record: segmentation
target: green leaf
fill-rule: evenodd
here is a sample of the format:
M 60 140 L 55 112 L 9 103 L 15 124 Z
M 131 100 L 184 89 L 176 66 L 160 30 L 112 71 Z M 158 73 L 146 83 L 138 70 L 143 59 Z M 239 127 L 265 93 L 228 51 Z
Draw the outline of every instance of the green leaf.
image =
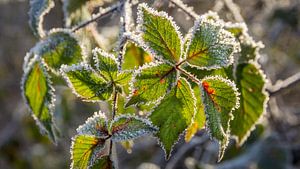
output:
M 44 17 L 50 10 L 50 9 L 54 7 L 54 1 L 52 0 L 30 0 L 30 9 L 28 15 L 29 13 L 29 25 L 34 34 L 35 35 L 39 37 L 44 37 L 45 35 L 45 33 L 43 29 L 43 21 Z
M 106 80 L 118 85 L 121 87 L 129 84 L 130 81 L 132 77 L 132 72 L 130 71 L 125 71 L 119 72 L 118 69 L 119 66 L 114 55 L 106 53 L 106 52 L 99 48 L 97 48 L 93 50 L 95 65 L 95 66 L 99 72 Z
M 95 164 L 91 169 L 113 169 L 117 168 L 115 167 L 113 162 L 109 156 L 106 156 L 102 157 L 103 158 L 97 160 Z
M 24 98 L 28 106 L 31 111 L 32 115 L 39 127 L 41 132 L 45 134 L 54 142 L 56 141 L 56 137 L 55 133 L 56 129 L 54 125 L 53 118 L 53 113 L 55 97 L 54 94 L 54 89 L 50 80 L 50 77 L 46 71 L 44 65 L 40 61 L 36 55 L 31 61 L 28 66 L 24 73 L 21 86 Z
M 182 47 L 182 39 L 178 26 L 174 23 L 173 19 L 164 12 L 158 12 L 151 8 L 147 7 L 147 5 L 143 3 L 143 4 L 139 5 L 138 10 L 138 28 L 146 47 L 150 49 L 152 54 L 165 60 L 171 63 L 176 63 L 180 60 Z
M 198 86 L 197 86 L 193 88 L 194 94 L 197 99 L 196 100 L 196 112 L 195 116 L 191 125 L 187 128 L 185 136 L 185 141 L 188 142 L 192 139 L 192 138 L 197 132 L 198 131 L 204 128 L 205 124 L 205 117 L 204 106 L 201 99 L 201 95 L 200 90 Z
M 186 53 L 185 60 L 191 65 L 197 67 L 201 69 L 215 69 L 228 66 L 233 63 L 233 55 L 238 49 L 239 45 L 236 41 L 234 36 L 223 28 L 224 26 L 221 21 L 216 18 L 212 19 L 209 14 L 203 16 L 196 20 L 194 27 L 190 30 L 187 36 L 186 45 Z
M 124 60 L 122 65 L 122 69 L 125 70 L 131 70 L 137 67 L 141 66 L 146 63 L 153 61 L 153 57 L 146 52 L 140 47 L 137 46 L 133 43 L 131 43 L 127 42 L 125 46 L 126 47 L 124 56 Z
M 184 71 L 185 70 L 193 75 L 198 79 L 202 79 L 206 77 L 207 76 L 211 76 L 216 75 L 220 76 L 224 78 L 230 78 L 231 80 L 233 65 L 229 66 L 229 67 L 217 69 L 207 70 L 199 70 L 198 68 L 188 65 L 184 67 Z
M 219 156 L 219 160 L 221 160 L 224 154 L 224 152 L 228 144 L 229 139 L 230 125 L 230 121 L 233 117 L 231 112 L 235 109 L 239 107 L 239 99 L 238 97 L 239 93 L 238 93 L 234 83 L 226 79 L 216 76 L 212 77 L 208 77 L 203 79 L 200 85 L 202 95 L 202 99 L 205 109 L 207 126 L 209 129 L 211 136 L 219 141 L 220 147 Z
M 126 95 L 123 95 L 119 93 L 117 97 L 118 98 L 117 103 L 117 108 L 116 115 L 119 116 L 117 115 L 128 114 L 133 115 L 137 113 L 137 109 L 136 108 L 132 106 L 128 107 L 125 107 L 126 101 Z
M 87 119 L 85 123 L 77 128 L 77 133 L 80 135 L 92 135 L 98 138 L 106 138 L 110 135 L 108 135 L 108 130 L 107 119 L 105 115 L 103 113 L 99 112 L 95 112 L 95 114 L 91 117 Z
M 192 122 L 193 117 L 195 116 L 196 110 L 196 99 L 190 86 L 188 82 L 184 78 L 180 78 L 177 83 L 176 87 L 173 88 L 162 100 L 160 104 L 155 107 L 153 111 L 149 117 L 152 122 L 155 126 L 159 127 L 159 132 L 158 130 L 157 136 L 166 154 L 166 158 L 169 158 L 173 148 L 180 136 Z
M 36 46 L 33 50 L 37 55 L 41 56 L 46 64 L 53 72 L 58 74 L 60 68 L 62 64 L 69 65 L 70 65 L 81 62 L 83 58 L 83 53 L 82 49 L 77 40 L 72 33 L 65 30 L 61 30 L 59 29 L 57 30 L 52 30 L 48 36 L 36 45 Z
M 78 135 L 72 139 L 71 156 L 72 163 L 71 165 L 71 169 L 85 169 L 89 168 L 95 164 L 96 160 L 100 158 L 105 155 L 104 151 L 105 141 L 104 139 L 100 139 L 94 136 L 88 135 Z
M 111 122 L 109 130 L 112 135 L 111 139 L 116 142 L 128 140 L 133 139 L 146 135 L 155 133 L 157 130 L 147 119 L 143 119 L 135 116 L 127 116 L 123 115 L 116 118 Z
M 135 104 L 147 103 L 148 105 L 151 101 L 152 102 L 156 101 L 160 99 L 175 85 L 177 78 L 177 73 L 174 67 L 171 66 L 167 64 L 157 62 L 157 63 L 150 62 L 152 63 L 148 64 L 147 64 L 141 67 L 136 71 L 134 76 L 133 78 L 132 89 L 132 93 L 130 99 L 125 106 L 129 106 Z
M 111 81 L 115 80 L 117 78 L 118 70 L 118 65 L 114 55 L 109 54 L 105 52 L 101 49 L 99 48 L 97 48 L 93 50 L 94 57 L 95 63 L 95 65 L 98 70 L 105 78 L 105 79 L 109 79 Z
M 252 37 L 248 34 L 248 29 L 245 23 L 237 23 L 233 24 L 231 23 L 227 23 L 225 27 L 225 29 L 232 33 L 240 43 L 241 49 L 238 59 L 238 63 L 246 63 L 250 61 L 250 60 L 255 61 L 258 59 L 259 55 L 259 50 L 265 46 L 261 43 L 263 42 L 255 42 Z
M 109 82 L 106 81 L 88 65 L 82 63 L 78 65 L 68 66 L 62 66 L 61 72 L 68 83 L 68 86 L 73 89 L 73 93 L 75 94 L 86 101 L 95 101 L 106 100 L 110 99 L 113 92 L 113 85 Z
M 231 122 L 231 134 L 234 135 L 239 145 L 243 144 L 250 134 L 250 133 L 255 127 L 261 117 L 266 110 L 266 103 L 268 99 L 268 96 L 265 90 L 265 80 L 264 75 L 259 69 L 256 65 L 249 63 L 247 64 L 242 64 L 238 65 L 236 72 L 236 76 L 237 80 L 236 81 L 237 85 L 241 92 L 240 108 L 234 111 L 233 112 L 234 118 Z
M 121 86 L 125 86 L 130 84 L 130 82 L 132 79 L 132 72 L 130 71 L 124 71 L 120 73 L 119 72 L 115 80 L 114 81 L 115 83 Z

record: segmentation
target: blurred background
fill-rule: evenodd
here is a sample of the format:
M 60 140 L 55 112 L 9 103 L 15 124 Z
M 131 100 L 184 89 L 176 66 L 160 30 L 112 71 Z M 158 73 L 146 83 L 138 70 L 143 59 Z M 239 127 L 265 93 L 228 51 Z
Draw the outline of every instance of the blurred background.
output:
M 55 116 L 57 124 L 61 130 L 61 135 L 57 145 L 53 145 L 46 137 L 40 135 L 39 131 L 25 106 L 21 96 L 20 83 L 23 71 L 22 69 L 23 59 L 26 54 L 35 44 L 38 40 L 34 37 L 28 25 L 29 0 L 0 0 L 0 169 L 58 169 L 69 168 L 70 162 L 70 149 L 71 137 L 75 135 L 75 129 L 98 109 L 97 105 L 82 102 L 61 85 L 56 86 L 56 103 Z M 155 139 L 147 137 L 135 140 L 132 149 L 125 149 L 119 145 L 117 147 L 120 169 L 157 169 L 161 168 L 174 169 L 219 168 L 234 168 L 241 169 L 245 168 L 274 169 L 295 169 L 300 168 L 300 82 L 283 91 L 271 97 L 268 107 L 268 111 L 248 140 L 242 147 L 238 148 L 232 143 L 229 147 L 221 163 L 216 163 L 218 150 L 217 143 L 209 139 L 204 131 L 200 131 L 190 143 L 186 144 L 180 139 L 170 160 L 165 162 L 163 152 Z M 210 10 L 217 11 L 225 21 L 245 21 L 249 28 L 249 32 L 256 41 L 262 41 L 266 47 L 260 52 L 262 56 L 260 60 L 263 69 L 269 80 L 270 84 L 274 84 L 278 80 L 287 78 L 300 71 L 300 0 L 233 0 L 237 6 L 232 6 L 232 0 L 184 0 L 188 4 L 194 7 L 196 14 L 202 14 Z M 113 15 L 99 20 L 97 29 L 104 39 L 107 46 L 112 45 L 118 36 L 119 16 Z M 147 1 L 173 16 L 183 32 L 187 32 L 194 22 L 183 13 L 174 7 L 169 8 L 167 1 Z M 63 27 L 64 23 L 61 1 L 55 0 L 56 7 L 45 17 L 45 27 L 49 29 L 55 27 Z M 231 7 L 240 7 L 240 16 L 233 16 Z

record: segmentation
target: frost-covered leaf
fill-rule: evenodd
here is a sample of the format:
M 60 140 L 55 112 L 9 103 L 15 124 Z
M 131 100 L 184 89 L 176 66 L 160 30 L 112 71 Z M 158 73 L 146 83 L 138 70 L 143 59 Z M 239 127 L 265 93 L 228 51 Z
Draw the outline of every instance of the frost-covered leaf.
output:
M 143 119 L 135 116 L 127 116 L 123 115 L 116 118 L 111 122 L 109 130 L 112 135 L 111 139 L 116 142 L 121 141 L 133 139 L 146 135 L 155 133 L 157 130 L 147 119 Z
M 157 136 L 164 149 L 166 154 L 166 158 L 169 158 L 173 147 L 176 143 L 180 136 L 192 122 L 193 117 L 195 116 L 196 110 L 196 100 L 194 96 L 193 92 L 188 82 L 184 78 L 180 78 L 177 83 L 177 84 L 162 100 L 160 104 L 155 107 L 153 111 L 149 117 L 152 122 L 155 126 L 159 127 L 159 132 L 158 130 Z
M 94 165 L 97 159 L 102 158 L 100 157 L 104 155 L 103 149 L 104 150 L 105 145 L 105 141 L 104 139 L 100 139 L 94 136 L 88 135 L 78 135 L 72 139 L 71 156 L 72 163 L 71 165 L 71 169 L 85 169 L 89 168 Z
M 52 0 L 30 0 L 30 9 L 28 15 L 29 13 L 29 25 L 34 34 L 35 35 L 39 37 L 44 37 L 45 35 L 45 33 L 43 29 L 43 21 L 44 17 L 50 10 L 50 9 L 54 7 L 54 1 Z
M 21 86 L 24 98 L 28 106 L 32 113 L 32 115 L 35 120 L 40 128 L 41 132 L 44 133 L 54 142 L 56 141 L 55 130 L 56 130 L 54 125 L 53 118 L 53 113 L 55 97 L 53 91 L 54 93 L 54 89 L 52 86 L 52 82 L 50 81 L 50 77 L 46 71 L 44 65 L 39 61 L 41 60 L 35 59 L 39 56 L 35 56 L 29 64 L 28 69 L 25 70 Z
M 146 4 L 141 4 L 138 8 L 138 28 L 144 42 L 147 48 L 149 48 L 152 53 L 156 56 L 168 61 L 172 63 L 176 63 L 180 60 L 182 47 L 182 38 L 180 32 L 177 30 L 179 29 L 174 22 L 173 19 L 164 12 L 158 12 L 153 9 L 149 8 Z
M 86 120 L 85 124 L 82 125 L 77 128 L 77 133 L 80 135 L 91 135 L 95 136 L 99 138 L 104 138 L 108 137 L 108 132 L 107 128 L 108 128 L 107 124 L 107 120 L 104 114 L 100 112 L 98 114 L 97 111 L 94 115 Z
M 220 76 L 224 78 L 227 78 L 232 79 L 232 73 L 233 65 L 229 66 L 229 67 L 217 69 L 205 70 L 199 70 L 198 68 L 190 66 L 191 65 L 186 65 L 183 69 L 185 70 L 196 77 L 198 79 L 202 79 L 206 77 L 207 76 L 216 76 L 216 75 Z
M 114 55 L 106 53 L 106 52 L 99 48 L 97 48 L 93 50 L 94 58 L 95 62 L 95 66 L 99 72 L 107 81 L 111 81 L 111 82 L 120 86 L 123 86 L 128 85 L 132 77 L 132 72 L 130 71 L 125 71 L 119 72 L 118 69 L 118 63 L 116 60 Z
M 186 53 L 185 59 L 190 65 L 195 66 L 201 69 L 214 69 L 218 68 L 225 67 L 233 63 L 233 53 L 237 51 L 239 46 L 234 37 L 231 33 L 224 29 L 223 22 L 217 19 L 213 19 L 208 15 L 204 15 L 197 20 L 196 21 L 194 26 L 189 32 L 186 42 Z
M 132 106 L 128 107 L 125 107 L 126 101 L 126 95 L 124 95 L 120 93 L 118 93 L 117 100 L 118 98 L 117 103 L 116 117 L 117 116 L 119 116 L 123 114 L 127 114 L 128 116 L 128 114 L 133 115 L 136 113 L 137 113 L 137 111 L 136 107 Z M 108 103 L 112 104 L 112 100 L 111 102 Z
M 240 103 L 240 108 L 234 111 L 233 112 L 234 118 L 231 122 L 231 134 L 234 135 L 239 145 L 242 145 L 249 135 L 252 130 L 254 129 L 255 125 L 262 116 L 265 111 L 266 107 L 266 102 L 268 97 L 265 91 L 265 79 L 263 74 L 256 65 L 250 63 L 246 64 L 242 64 L 238 65 L 236 72 L 237 73 L 236 78 L 237 78 L 236 83 L 241 92 Z
M 218 140 L 220 145 L 219 159 L 220 161 L 223 156 L 226 148 L 228 144 L 229 139 L 230 125 L 230 121 L 233 117 L 231 112 L 235 109 L 238 108 L 239 104 L 238 93 L 234 83 L 226 79 L 216 76 L 208 77 L 203 79 L 200 85 L 202 96 L 202 100 L 205 108 L 206 118 L 206 124 L 209 130 L 212 137 Z
M 80 64 L 75 66 L 76 65 L 70 66 L 62 66 L 61 72 L 68 83 L 68 86 L 73 89 L 74 94 L 75 94 L 86 101 L 94 101 L 105 100 L 110 99 L 113 92 L 113 85 L 109 82 L 105 81 L 98 73 L 89 66 L 83 63 Z
M 115 83 L 121 86 L 125 86 L 129 84 L 132 79 L 132 72 L 130 71 L 124 71 L 120 73 L 119 72 L 115 80 L 114 81 Z
M 136 71 L 134 77 L 133 76 L 132 93 L 130 99 L 125 106 L 129 106 L 134 104 L 147 103 L 156 101 L 163 97 L 167 92 L 171 88 L 175 85 L 177 78 L 177 73 L 175 70 L 175 68 L 167 64 L 161 63 L 153 63 L 149 64 L 148 64 L 141 67 Z
M 109 156 L 106 156 L 102 157 L 103 158 L 97 160 L 95 163 L 95 165 L 90 169 L 114 169 L 116 168 L 113 162 Z
M 118 65 L 116 60 L 114 56 L 114 55 L 109 54 L 99 48 L 97 48 L 93 50 L 94 58 L 96 66 L 96 67 L 105 78 L 111 80 L 111 81 L 116 79 L 117 77 L 118 69 Z
M 139 47 L 132 43 L 126 43 L 125 53 L 123 57 L 124 57 L 123 60 L 122 69 L 124 70 L 133 69 L 143 65 L 143 64 L 151 62 L 154 58 L 146 52 L 140 47 Z
M 232 33 L 237 39 L 240 42 L 241 50 L 239 54 L 238 61 L 240 63 L 246 63 L 250 61 L 251 60 L 257 60 L 259 56 L 259 50 L 265 46 L 260 42 L 255 42 L 252 37 L 248 34 L 248 30 L 246 24 L 242 23 L 231 24 L 233 23 L 227 23 L 225 27 L 225 29 Z
M 67 65 L 71 65 L 77 63 L 79 63 L 83 58 L 83 53 L 82 49 L 74 35 L 72 33 L 65 30 L 54 30 L 50 32 L 50 33 L 47 37 L 37 44 L 35 48 L 33 50 L 37 55 L 41 56 L 48 67 L 56 73 L 59 72 L 60 67 L 64 64 Z
M 197 99 L 196 100 L 196 113 L 192 124 L 187 128 L 185 136 L 185 141 L 188 142 L 189 142 L 196 133 L 198 131 L 204 128 L 205 124 L 205 117 L 204 106 L 201 99 L 200 90 L 198 86 L 197 86 L 193 88 L 194 94 Z

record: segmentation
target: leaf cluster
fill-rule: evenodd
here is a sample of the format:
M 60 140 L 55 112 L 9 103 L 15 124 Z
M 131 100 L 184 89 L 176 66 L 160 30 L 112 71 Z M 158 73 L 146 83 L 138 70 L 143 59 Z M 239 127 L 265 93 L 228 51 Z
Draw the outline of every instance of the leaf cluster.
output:
M 57 129 L 55 125 L 53 112 L 55 99 L 53 83 L 50 76 L 58 76 L 63 78 L 76 96 L 86 102 L 107 102 L 111 107 L 110 111 L 96 113 L 77 129 L 77 134 L 72 140 L 71 154 L 72 158 L 71 168 L 116 168 L 112 155 L 112 144 L 131 140 L 141 136 L 152 134 L 158 139 L 168 159 L 171 155 L 174 146 L 181 135 L 185 135 L 185 141 L 190 141 L 195 133 L 204 128 L 219 142 L 220 146 L 219 160 L 221 160 L 229 141 L 230 137 L 236 138 L 238 144 L 242 145 L 266 109 L 266 103 L 268 96 L 265 91 L 265 77 L 258 65 L 259 49 L 264 46 L 259 42 L 255 42 L 249 35 L 245 24 L 234 24 L 221 20 L 216 13 L 210 12 L 196 17 L 194 25 L 186 35 L 182 35 L 172 17 L 163 11 L 159 12 L 144 3 L 138 5 L 137 20 L 136 26 L 131 22 L 130 17 L 132 5 L 127 1 L 119 2 L 123 23 L 116 52 L 108 52 L 98 46 L 91 50 L 84 47 L 87 39 L 90 45 L 96 39 L 85 36 L 84 31 L 89 30 L 76 25 L 85 25 L 92 16 L 89 6 L 103 3 L 99 1 L 65 0 L 64 5 L 65 19 L 67 28 L 74 25 L 76 29 L 53 29 L 48 32 L 43 29 L 42 24 L 44 15 L 54 6 L 53 0 L 30 0 L 31 8 L 29 12 L 30 20 L 29 24 L 34 33 L 40 40 L 28 53 L 24 60 L 24 74 L 21 85 L 24 98 L 33 116 L 40 128 L 52 141 L 56 142 Z M 117 8 L 110 8 L 102 12 L 113 11 Z M 142 116 L 137 112 L 143 112 L 147 115 Z

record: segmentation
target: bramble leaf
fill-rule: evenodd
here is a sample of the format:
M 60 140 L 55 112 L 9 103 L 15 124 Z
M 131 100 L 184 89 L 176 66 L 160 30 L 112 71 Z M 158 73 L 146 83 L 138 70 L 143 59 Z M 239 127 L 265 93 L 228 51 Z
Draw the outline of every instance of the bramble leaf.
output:
M 129 42 L 125 45 L 126 47 L 122 67 L 123 70 L 130 70 L 143 65 L 143 64 L 148 63 L 152 61 L 153 61 L 153 57 L 146 52 L 140 47 L 137 46 L 133 43 L 129 43 Z
M 119 72 L 115 80 L 114 81 L 115 83 L 121 86 L 125 86 L 129 84 L 132 79 L 132 72 L 130 71 L 122 71 L 120 74 Z
M 81 62 L 83 58 L 82 49 L 77 40 L 72 33 L 64 30 L 55 30 L 51 31 L 48 37 L 47 37 L 37 44 L 35 48 L 33 49 L 36 54 L 42 57 L 47 66 L 55 73 L 59 72 L 60 67 L 64 64 L 66 65 L 70 65 Z
M 109 82 L 105 81 L 102 77 L 89 66 L 83 63 L 80 64 L 75 66 L 76 65 L 70 66 L 62 66 L 61 72 L 68 83 L 68 86 L 73 89 L 73 93 L 75 94 L 86 101 L 94 101 L 105 100 L 110 99 L 113 92 L 113 85 Z
M 196 112 L 195 116 L 193 120 L 193 123 L 187 128 L 185 136 L 185 141 L 188 142 L 189 142 L 196 133 L 198 131 L 204 128 L 205 124 L 205 117 L 204 106 L 201 99 L 200 90 L 198 86 L 197 86 L 193 88 L 194 94 L 197 99 L 196 100 Z
M 118 69 L 118 65 L 116 60 L 114 56 L 114 55 L 109 54 L 105 52 L 99 48 L 97 48 L 93 50 L 93 52 L 95 63 L 97 65 L 95 65 L 98 70 L 105 78 L 105 79 L 114 80 L 117 78 Z
M 179 29 L 174 22 L 173 19 L 164 12 L 158 12 L 150 8 L 144 3 L 138 6 L 138 28 L 144 42 L 147 47 L 151 50 L 152 54 L 165 60 L 171 63 L 176 63 L 180 60 L 182 47 L 182 43 L 181 39 L 182 39 L 180 32 L 177 30 Z
M 100 157 L 105 155 L 103 151 L 105 146 L 105 141 L 104 139 L 100 139 L 94 136 L 88 135 L 78 135 L 72 139 L 71 156 L 72 163 L 71 165 L 71 169 L 85 169 L 89 168 L 94 165 L 97 159 L 102 158 Z
M 265 79 L 263 74 L 258 67 L 253 64 L 249 63 L 247 64 L 242 64 L 238 65 L 236 72 L 236 76 L 237 80 L 236 81 L 237 85 L 241 91 L 240 104 L 240 108 L 234 111 L 233 110 L 234 119 L 230 122 L 231 134 L 234 135 L 239 145 L 242 145 L 247 138 L 250 134 L 250 133 L 254 128 L 256 124 L 266 110 L 266 102 L 268 99 L 267 93 L 265 91 Z
M 35 36 L 39 37 L 44 37 L 45 35 L 45 33 L 43 29 L 43 21 L 44 17 L 50 10 L 50 9 L 54 7 L 54 1 L 52 0 L 30 0 L 30 9 L 28 15 L 29 13 L 29 25 Z
M 186 79 L 180 78 L 177 83 L 177 84 L 162 100 L 160 104 L 155 107 L 153 111 L 149 117 L 151 121 L 155 126 L 159 127 L 158 133 L 156 134 L 164 149 L 166 154 L 166 158 L 169 158 L 173 148 L 180 136 L 191 123 L 194 116 L 196 112 L 196 100 L 194 96 L 193 92 L 189 84 Z
M 44 133 L 54 142 L 56 141 L 55 128 L 53 120 L 53 111 L 55 98 L 54 93 L 54 89 L 50 80 L 50 77 L 46 71 L 44 65 L 40 61 L 36 55 L 29 64 L 27 69 L 25 70 L 21 85 L 24 98 L 28 106 L 31 111 L 33 117 L 40 128 L 41 132 Z
M 135 116 L 128 116 L 122 115 L 116 118 L 111 122 L 109 130 L 112 135 L 111 139 L 116 142 L 128 140 L 143 136 L 148 134 L 152 134 L 156 132 L 157 130 L 147 119 L 143 119 Z
M 219 152 L 219 160 L 221 160 L 224 154 L 224 152 L 228 144 L 230 128 L 229 129 L 230 121 L 233 117 L 231 112 L 239 106 L 238 93 L 234 83 L 226 79 L 222 78 L 218 76 L 212 76 L 203 79 L 200 85 L 202 96 L 202 101 L 204 105 L 205 109 L 204 110 L 206 114 L 206 123 L 212 137 L 218 140 L 220 145 Z
M 241 49 L 238 59 L 238 63 L 246 63 L 250 61 L 250 60 L 255 61 L 256 61 L 259 55 L 259 50 L 265 46 L 260 42 L 255 42 L 252 37 L 248 34 L 248 29 L 245 23 L 238 23 L 234 24 L 230 23 L 227 23 L 225 27 L 225 29 L 232 33 L 240 43 Z
M 104 138 L 108 137 L 108 129 L 107 120 L 105 116 L 105 115 L 100 112 L 98 113 L 96 112 L 93 116 L 87 119 L 85 123 L 77 128 L 77 133 L 80 135 L 92 135 L 98 138 Z
M 93 50 L 95 65 L 100 74 L 108 81 L 110 81 L 120 86 L 121 87 L 129 84 L 130 81 L 132 77 L 132 72 L 130 71 L 123 71 L 119 72 L 118 69 L 118 63 L 116 60 L 114 55 L 106 53 L 106 52 L 99 48 L 97 48 Z
M 117 97 L 118 101 L 117 99 L 117 108 L 116 115 L 119 116 L 123 114 L 127 114 L 128 116 L 128 114 L 133 115 L 136 113 L 137 113 L 137 109 L 136 108 L 132 106 L 128 107 L 125 107 L 126 101 L 126 95 L 122 95 L 120 92 Z
M 229 32 L 224 29 L 224 26 L 221 21 L 218 20 L 218 18 L 212 19 L 209 14 L 201 16 L 196 22 L 194 26 L 189 32 L 187 36 L 186 45 L 186 53 L 185 60 L 191 65 L 197 67 L 201 69 L 215 69 L 228 66 L 233 63 L 233 55 L 238 49 L 239 45 L 236 41 L 234 36 Z
M 135 73 L 134 78 L 133 76 L 132 93 L 130 99 L 125 106 L 129 106 L 135 104 L 148 103 L 156 101 L 163 97 L 167 92 L 169 90 L 174 86 L 177 79 L 177 73 L 175 70 L 175 68 L 167 64 L 161 63 L 155 63 L 151 62 L 151 63 L 143 66 L 138 69 Z

